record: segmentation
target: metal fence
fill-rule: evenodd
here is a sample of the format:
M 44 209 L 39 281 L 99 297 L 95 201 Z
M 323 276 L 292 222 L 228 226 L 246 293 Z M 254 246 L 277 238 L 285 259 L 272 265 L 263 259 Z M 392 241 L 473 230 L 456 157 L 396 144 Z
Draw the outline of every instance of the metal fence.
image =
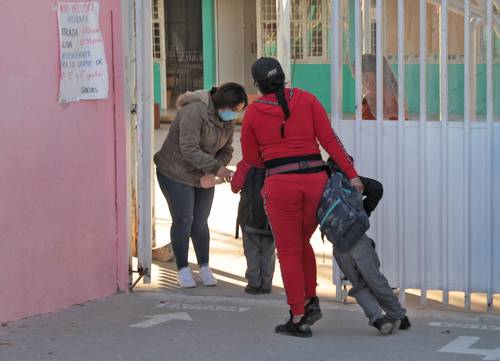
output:
M 384 120 L 383 73 L 383 52 L 384 0 L 354 1 L 354 67 L 356 109 L 354 119 L 347 119 L 342 112 L 343 75 L 345 40 L 342 14 L 346 1 L 332 0 L 331 68 L 332 120 L 334 128 L 356 160 L 356 167 L 362 174 L 381 180 L 385 188 L 384 199 L 372 218 L 371 234 L 376 241 L 384 272 L 392 285 L 399 287 L 402 302 L 407 288 L 421 289 L 421 303 L 426 304 L 428 290 L 443 290 L 443 303 L 447 306 L 449 291 L 461 291 L 465 293 L 465 309 L 471 306 L 471 292 L 487 293 L 488 311 L 493 308 L 493 295 L 500 292 L 500 221 L 500 187 L 500 122 L 494 121 L 493 53 L 495 30 L 499 28 L 494 13 L 498 14 L 499 4 L 491 0 L 469 1 L 433 1 L 439 12 L 439 120 L 431 120 L 428 114 L 426 81 L 428 23 L 426 17 L 429 0 L 419 0 L 419 19 L 419 83 L 420 109 L 418 120 L 407 120 L 404 106 L 398 106 L 398 121 Z M 448 25 L 448 10 L 463 14 L 463 100 L 463 121 L 451 121 L 448 112 L 448 38 L 450 33 Z M 362 120 L 362 28 L 362 10 L 367 11 L 371 2 L 375 2 L 376 42 L 376 121 Z M 484 120 L 476 119 L 475 104 L 477 85 L 474 80 L 476 69 L 473 20 L 484 23 L 486 57 L 486 108 Z M 397 54 L 398 104 L 405 104 L 405 18 L 405 0 L 397 0 Z M 340 296 L 340 274 L 335 266 L 334 281 Z

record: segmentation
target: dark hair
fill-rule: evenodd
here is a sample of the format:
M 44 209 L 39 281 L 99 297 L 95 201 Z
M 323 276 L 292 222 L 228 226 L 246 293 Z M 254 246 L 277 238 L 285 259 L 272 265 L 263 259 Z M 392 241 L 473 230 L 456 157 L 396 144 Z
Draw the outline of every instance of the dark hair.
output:
M 278 103 L 283 111 L 285 116 L 282 122 L 281 129 L 281 137 L 284 138 L 285 124 L 290 115 L 290 111 L 285 95 L 285 74 L 281 74 L 267 79 L 256 81 L 256 84 L 262 94 L 275 93 Z
M 218 87 L 214 87 L 210 90 L 210 94 L 213 102 L 216 109 L 227 108 L 233 108 L 244 102 L 244 107 L 248 106 L 248 98 L 245 89 L 242 85 L 232 82 L 228 82 Z

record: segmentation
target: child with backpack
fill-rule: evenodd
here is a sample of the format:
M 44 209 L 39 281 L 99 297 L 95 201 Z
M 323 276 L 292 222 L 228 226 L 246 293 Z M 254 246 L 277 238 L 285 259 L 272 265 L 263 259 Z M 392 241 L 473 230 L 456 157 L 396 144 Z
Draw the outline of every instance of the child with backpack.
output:
M 261 194 L 261 190 L 264 183 L 265 173 L 265 168 L 252 167 L 247 163 L 242 160 L 238 163 L 236 171 L 231 181 L 231 188 L 234 193 L 240 192 L 240 201 L 238 209 L 238 223 L 242 229 L 244 254 L 247 262 L 247 269 L 245 275 L 248 283 L 244 290 L 247 293 L 255 295 L 260 294 L 267 294 L 271 293 L 273 276 L 275 267 L 275 245 L 274 240 L 264 208 L 263 200 Z
M 380 261 L 376 252 L 374 241 L 365 234 L 350 249 L 340 251 L 334 246 L 334 257 L 340 269 L 351 283 L 352 287 L 348 294 L 355 298 L 369 320 L 369 324 L 378 329 L 381 334 L 386 335 L 393 334 L 400 330 L 406 330 L 410 328 L 411 324 L 405 310 L 393 292 L 386 278 L 380 271 Z M 369 217 L 382 197 L 383 188 L 381 183 L 371 178 L 359 177 L 364 185 L 363 198 L 363 207 Z M 327 163 L 332 172 L 341 172 L 330 158 Z

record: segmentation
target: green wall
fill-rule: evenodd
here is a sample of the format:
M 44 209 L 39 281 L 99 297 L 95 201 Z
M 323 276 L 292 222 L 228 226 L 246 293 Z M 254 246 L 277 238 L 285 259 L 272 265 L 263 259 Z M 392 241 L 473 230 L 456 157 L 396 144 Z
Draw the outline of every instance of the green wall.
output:
M 205 89 L 209 89 L 216 84 L 216 60 L 215 29 L 214 0 L 202 0 L 202 23 L 203 45 L 203 65 L 204 87 Z
M 154 63 L 153 71 L 154 75 L 154 102 L 160 104 L 161 106 L 161 98 L 162 94 L 161 83 L 161 64 L 157 63 Z M 166 92 L 166 89 L 162 90 Z
M 292 68 L 292 85 L 309 91 L 317 96 L 329 113 L 331 111 L 330 64 L 294 64 Z M 448 106 L 450 115 L 463 116 L 464 92 L 464 64 L 448 64 Z M 405 69 L 406 75 L 405 89 L 408 105 L 409 114 L 419 114 L 420 100 L 419 83 L 420 72 L 418 64 L 407 64 Z M 427 64 L 427 110 L 429 117 L 436 119 L 439 115 L 439 91 L 440 81 L 438 64 Z M 349 66 L 344 63 L 343 70 L 343 113 L 354 113 L 355 105 L 355 85 L 352 73 Z M 484 116 L 486 112 L 486 64 L 478 64 L 477 69 L 477 114 Z M 496 117 L 500 117 L 500 64 L 494 64 L 494 77 L 493 82 L 494 92 L 494 111 Z M 397 77 L 397 66 L 393 65 L 393 70 Z
M 304 89 L 309 91 L 315 95 L 327 109 L 327 111 L 330 111 L 330 64 L 316 64 L 312 65 L 308 64 L 296 64 L 291 67 L 292 86 Z

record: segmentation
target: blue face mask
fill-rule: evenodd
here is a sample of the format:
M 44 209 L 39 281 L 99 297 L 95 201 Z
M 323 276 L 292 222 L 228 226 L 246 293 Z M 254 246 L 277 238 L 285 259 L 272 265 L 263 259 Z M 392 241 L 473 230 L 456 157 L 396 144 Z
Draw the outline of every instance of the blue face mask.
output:
M 218 113 L 219 117 L 224 121 L 228 122 L 233 120 L 237 118 L 238 114 L 238 112 L 231 110 L 219 110 Z

